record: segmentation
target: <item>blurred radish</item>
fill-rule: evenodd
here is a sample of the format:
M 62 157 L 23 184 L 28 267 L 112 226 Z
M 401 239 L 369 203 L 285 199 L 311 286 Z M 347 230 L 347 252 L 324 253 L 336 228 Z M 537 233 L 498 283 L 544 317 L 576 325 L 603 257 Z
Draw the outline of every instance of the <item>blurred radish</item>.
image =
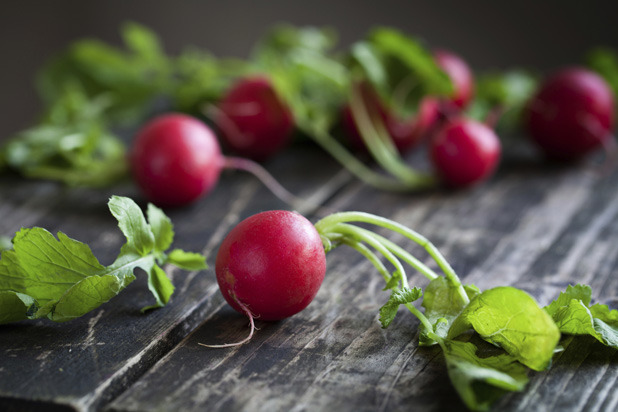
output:
M 430 151 L 431 159 L 438 174 L 447 185 L 454 187 L 463 187 L 475 184 L 488 178 L 495 170 L 500 159 L 501 151 L 501 145 L 499 139 L 491 128 L 480 122 L 470 119 L 459 118 L 448 121 L 432 138 Z
M 241 79 L 231 88 L 219 103 L 214 114 L 215 122 L 222 132 L 221 136 L 226 146 L 241 156 L 250 158 L 257 161 L 263 161 L 276 153 L 289 143 L 294 126 L 292 114 L 275 92 L 270 80 L 263 76 L 254 76 Z
M 578 67 L 573 67 L 560 70 L 547 78 L 541 85 L 538 91 L 528 104 L 525 121 L 527 129 L 533 139 L 548 157 L 566 160 L 579 158 L 593 150 L 602 146 L 609 147 L 614 141 L 612 133 L 614 126 L 614 97 L 610 88 L 603 78 L 590 70 Z

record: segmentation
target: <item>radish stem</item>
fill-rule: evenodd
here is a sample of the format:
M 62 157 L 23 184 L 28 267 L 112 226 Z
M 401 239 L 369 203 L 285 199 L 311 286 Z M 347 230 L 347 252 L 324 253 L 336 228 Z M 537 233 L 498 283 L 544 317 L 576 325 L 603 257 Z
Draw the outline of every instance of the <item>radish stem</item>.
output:
M 394 145 L 382 121 L 377 113 L 369 113 L 367 106 L 364 101 L 363 96 L 358 87 L 353 87 L 350 102 L 350 106 L 354 119 L 357 123 L 360 135 L 373 157 L 381 167 L 407 186 L 410 190 L 427 188 L 435 184 L 435 178 L 428 174 L 420 173 L 406 165 Z
M 237 300 L 236 301 L 237 303 L 248 317 L 250 322 L 250 332 L 248 336 L 244 339 L 240 341 L 233 343 L 215 345 L 211 345 L 198 342 L 198 345 L 204 346 L 210 348 L 225 348 L 239 346 L 246 343 L 250 341 L 253 336 L 255 330 L 254 317 L 248 308 L 243 304 Z
M 224 163 L 223 168 L 230 169 L 242 170 L 252 174 L 259 180 L 279 199 L 296 209 L 302 212 L 309 210 L 320 210 L 321 206 L 307 201 L 296 196 L 283 187 L 263 166 L 256 162 L 246 158 L 228 156 L 224 158 Z
M 362 212 L 340 212 L 328 216 L 322 219 L 315 224 L 316 228 L 321 235 L 325 235 L 329 233 L 340 233 L 339 230 L 342 224 L 350 222 L 366 223 L 371 224 L 391 230 L 402 235 L 423 247 L 439 266 L 450 284 L 457 288 L 462 299 L 465 304 L 469 304 L 469 299 L 459 278 L 450 265 L 436 247 L 423 236 L 416 232 L 394 221 L 378 216 Z M 372 235 L 372 240 L 380 243 L 380 245 L 388 250 L 388 247 L 378 238 Z M 361 230 L 354 232 L 360 236 L 366 237 L 366 234 Z
M 375 249 L 387 259 L 394 267 L 400 278 L 401 278 L 403 287 L 408 287 L 408 281 L 403 267 L 401 263 L 394 254 L 389 251 L 379 240 L 375 238 L 373 233 L 345 223 L 340 223 L 333 227 L 333 231 L 350 237 L 366 243 Z M 393 275 L 392 274 L 388 279 L 384 279 L 388 282 Z
M 365 183 L 373 187 L 385 190 L 397 192 L 403 192 L 410 191 L 410 186 L 405 183 L 384 175 L 373 170 L 363 163 L 353 155 L 332 136 L 327 132 L 315 131 L 312 136 L 316 142 L 350 172 Z

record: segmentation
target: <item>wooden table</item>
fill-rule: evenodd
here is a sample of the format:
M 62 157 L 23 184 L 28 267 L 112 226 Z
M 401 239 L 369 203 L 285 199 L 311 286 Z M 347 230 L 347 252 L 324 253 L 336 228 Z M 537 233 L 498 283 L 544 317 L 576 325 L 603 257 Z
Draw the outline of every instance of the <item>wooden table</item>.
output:
M 143 274 L 116 298 L 82 318 L 61 325 L 44 320 L 0 326 L 0 410 L 159 411 L 333 411 L 465 410 L 447 378 L 444 361 L 438 348 L 418 347 L 418 321 L 403 310 L 388 329 L 380 329 L 377 311 L 387 298 L 382 279 L 372 266 L 352 250 L 341 247 L 327 254 L 327 277 L 314 302 L 300 314 L 276 323 L 257 322 L 258 330 L 251 343 L 232 349 L 208 349 L 197 344 L 238 341 L 248 335 L 247 319 L 230 308 L 219 293 L 212 268 L 198 273 L 170 269 L 177 289 L 168 307 L 142 314 L 138 310 L 152 302 Z M 426 235 L 443 253 L 464 281 L 485 289 L 499 285 L 514 285 L 531 293 L 544 306 L 571 282 L 589 283 L 597 300 L 616 306 L 618 289 L 618 171 L 600 177 L 589 162 L 564 167 L 544 163 L 526 146 L 508 153 L 496 177 L 482 186 L 463 191 L 439 191 L 413 195 L 386 193 L 361 185 L 315 147 L 305 144 L 293 148 L 265 166 L 291 191 L 337 210 L 361 210 L 392 218 Z M 0 234 L 11 235 L 21 227 L 42 226 L 54 232 L 58 230 L 89 244 L 102 263 L 110 264 L 124 240 L 105 204 L 111 193 L 141 199 L 131 182 L 106 190 L 68 189 L 53 183 L 28 181 L 8 176 L 0 178 Z M 494 410 L 617 411 L 618 352 L 587 338 L 570 341 L 548 372 L 534 373 L 525 391 L 501 398 Z M 175 246 L 205 253 L 212 267 L 221 238 L 241 219 L 264 209 L 286 208 L 249 175 L 226 172 L 212 195 L 189 208 L 167 211 L 176 227 Z M 410 274 L 411 284 L 426 285 L 421 275 Z M 412 248 L 425 261 L 430 261 L 421 249 Z M 319 217 L 307 213 L 312 222 Z

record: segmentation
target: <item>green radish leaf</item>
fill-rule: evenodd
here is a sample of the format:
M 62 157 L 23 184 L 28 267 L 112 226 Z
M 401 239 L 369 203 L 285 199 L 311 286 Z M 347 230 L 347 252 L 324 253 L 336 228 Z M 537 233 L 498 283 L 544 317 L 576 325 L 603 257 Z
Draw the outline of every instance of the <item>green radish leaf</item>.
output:
M 205 104 L 216 104 L 237 79 L 250 74 L 253 66 L 250 62 L 238 59 L 221 59 L 208 52 L 194 48 L 187 48 L 173 61 L 174 73 L 173 83 L 169 91 L 171 103 L 178 111 L 189 113 L 203 113 Z
M 12 249 L 12 242 L 11 238 L 4 236 L 0 236 L 0 252 L 4 250 L 8 250 Z
M 537 75 L 523 70 L 512 70 L 502 73 L 489 73 L 477 76 L 475 84 L 475 98 L 471 105 L 465 112 L 468 116 L 480 121 L 486 121 L 493 111 L 498 110 L 500 114 L 498 122 L 495 126 L 510 129 L 514 129 L 521 125 L 522 117 L 528 103 L 538 88 L 539 79 Z
M 173 68 L 173 60 L 164 54 L 157 36 L 149 29 L 135 23 L 128 23 L 123 26 L 121 34 L 125 42 L 126 49 L 119 48 L 95 39 L 81 39 L 70 45 L 65 51 L 48 62 L 38 74 L 37 85 L 39 92 L 47 103 L 53 103 L 69 83 L 77 83 L 83 88 L 88 98 L 94 98 L 101 95 L 108 95 L 113 102 L 106 115 L 106 119 L 112 123 L 131 124 L 143 118 L 150 108 L 153 98 L 169 93 L 176 79 Z
M 393 291 L 389 299 L 380 309 L 380 317 L 379 319 L 383 329 L 384 328 L 388 327 L 394 319 L 396 315 L 400 305 L 414 302 L 422 296 L 422 289 L 418 288 L 409 289 L 407 288 L 400 289 L 402 290 Z
M 157 35 L 153 31 L 142 25 L 134 22 L 128 22 L 124 24 L 122 31 L 122 37 L 128 49 L 140 57 L 150 60 L 156 60 L 163 57 L 163 53 L 160 42 Z
M 8 291 L 0 291 L 0 324 L 14 322 L 27 319 L 28 309 L 35 303 L 33 299 L 27 295 L 22 294 L 12 291 Z
M 156 300 L 156 304 L 142 308 L 142 312 L 160 307 L 166 305 L 174 291 L 174 287 L 171 281 L 166 274 L 158 265 L 154 264 L 148 274 L 148 285 L 149 289 L 153 294 Z
M 592 292 L 590 286 L 578 284 L 576 286 L 568 285 L 566 291 L 560 293 L 559 297 L 544 308 L 553 318 L 559 312 L 560 312 L 574 300 L 578 300 L 582 302 L 584 306 L 588 306 L 591 301 Z
M 391 290 L 399 288 L 399 284 L 400 284 L 402 279 L 401 274 L 399 271 L 395 271 L 386 283 L 385 287 L 383 289 L 384 291 Z
M 335 31 L 329 28 L 308 27 L 298 27 L 287 24 L 280 24 L 271 28 L 258 42 L 252 54 L 252 59 L 256 61 L 258 65 L 262 65 L 266 67 L 279 64 L 281 60 L 300 50 L 318 53 L 326 53 L 333 49 L 337 42 L 337 36 Z
M 136 278 L 131 272 L 126 276 L 116 276 L 111 274 L 90 276 L 76 283 L 66 291 L 64 295 L 60 298 L 48 316 L 52 320 L 58 322 L 68 321 L 81 316 L 97 308 L 102 304 L 114 297 Z
M 198 253 L 191 252 L 187 252 L 179 249 L 174 249 L 168 254 L 167 259 L 168 263 L 172 264 L 182 269 L 194 271 L 197 270 L 207 269 L 205 258 L 206 257 Z
M 558 298 L 544 308 L 553 319 L 562 333 L 574 335 L 588 335 L 592 336 L 604 344 L 618 349 L 618 310 L 610 310 L 607 305 L 597 304 L 590 306 L 591 298 L 591 288 L 586 285 L 578 285 L 573 286 L 569 285 L 565 292 L 561 293 Z
M 600 74 L 608 83 L 612 89 L 614 96 L 618 96 L 618 55 L 617 50 L 606 47 L 599 47 L 591 50 L 587 55 L 585 60 L 588 67 Z
M 71 285 L 80 281 L 89 276 L 98 274 L 104 267 L 100 264 L 87 245 L 72 239 L 60 232 L 57 239 L 47 230 L 40 228 L 22 229 L 13 238 L 13 250 L 3 251 L 0 263 L 0 290 L 11 290 L 31 296 L 43 305 L 50 301 L 57 301 Z
M 430 282 L 425 289 L 422 305 L 425 309 L 424 314 L 433 326 L 440 320 L 440 328 L 435 328 L 434 333 L 443 338 L 445 338 L 452 323 L 460 314 L 468 304 L 463 299 L 459 292 L 459 288 L 454 286 L 444 277 L 438 277 Z M 428 331 L 421 324 L 420 344 L 424 346 L 435 345 L 436 341 L 427 335 Z M 481 292 L 476 288 L 471 286 L 466 288 L 466 292 L 470 301 Z
M 444 340 L 442 346 L 447 366 L 448 374 L 453 385 L 468 408 L 472 410 L 488 410 L 493 402 L 509 391 L 519 391 L 523 390 L 528 381 L 527 370 L 514 356 L 504 353 L 497 355 L 481 357 L 477 355 L 478 348 L 472 343 L 450 340 Z
M 152 229 L 148 224 L 139 206 L 132 200 L 128 198 L 116 196 L 112 196 L 108 204 L 110 211 L 118 221 L 119 227 L 127 240 L 127 246 L 136 251 L 139 255 L 144 256 L 154 249 L 155 241 Z M 170 234 L 164 233 L 165 237 Z
M 83 315 L 105 303 L 120 292 L 135 279 L 134 270 L 138 267 L 147 272 L 149 277 L 148 285 L 155 298 L 156 304 L 148 308 L 160 307 L 167 304 L 175 288 L 166 274 L 157 264 L 177 263 L 195 270 L 205 267 L 204 257 L 176 249 L 169 254 L 174 258 L 168 259 L 163 248 L 167 248 L 173 239 L 173 230 L 170 220 L 158 209 L 149 205 L 148 214 L 153 224 L 155 234 L 138 206 L 131 199 L 115 196 L 109 200 L 109 206 L 127 240 L 115 261 L 108 268 L 101 265 L 87 245 L 70 238 L 60 231 L 56 237 L 42 228 L 22 228 L 13 238 L 13 249 L 3 251 L 0 260 L 0 323 L 45 317 L 58 322 L 70 320 Z
M 298 128 L 310 135 L 325 135 L 338 119 L 340 107 L 347 97 L 349 78 L 346 67 L 338 60 L 329 54 L 337 39 L 331 30 L 312 27 L 297 28 L 289 25 L 282 25 L 275 27 L 260 40 L 252 55 L 258 69 L 268 73 L 278 94 L 290 108 Z
M 363 69 L 366 77 L 377 90 L 389 90 L 389 83 L 388 74 L 382 61 L 375 49 L 365 42 L 359 42 L 351 46 L 351 55 L 355 60 Z
M 448 338 L 453 338 L 472 327 L 481 337 L 489 342 L 500 346 L 522 363 L 534 370 L 543 370 L 549 366 L 556 346 L 560 338 L 560 332 L 551 317 L 542 309 L 538 305 L 532 297 L 523 291 L 512 287 L 498 287 L 483 292 L 474 298 L 453 323 L 449 331 Z
M 149 224 L 155 239 L 155 243 L 154 247 L 157 252 L 162 252 L 168 249 L 173 242 L 174 236 L 173 226 L 171 221 L 160 208 L 157 207 L 152 204 L 148 204 L 147 211 L 147 216 Z
M 0 149 L 0 164 L 27 177 L 57 180 L 70 185 L 78 185 L 94 187 L 108 185 L 118 180 L 126 175 L 127 169 L 124 144 L 106 129 L 103 120 L 106 110 L 112 105 L 109 96 L 101 95 L 91 98 L 86 95 L 82 86 L 73 82 L 64 84 L 52 104 L 48 106 L 40 124 L 20 132 L 6 141 Z

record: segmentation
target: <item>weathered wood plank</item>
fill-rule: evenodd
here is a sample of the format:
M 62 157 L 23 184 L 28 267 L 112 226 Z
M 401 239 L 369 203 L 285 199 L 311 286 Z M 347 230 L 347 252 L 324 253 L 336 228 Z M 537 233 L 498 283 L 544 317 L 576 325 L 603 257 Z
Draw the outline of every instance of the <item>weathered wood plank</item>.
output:
M 447 379 L 443 358 L 437 349 L 417 346 L 417 320 L 403 312 L 386 331 L 378 327 L 378 309 L 386 299 L 381 279 L 370 265 L 350 250 L 339 248 L 328 255 L 328 273 L 316 300 L 304 312 L 278 323 L 257 322 L 260 329 L 251 343 L 235 349 L 205 349 L 197 343 L 223 343 L 242 339 L 247 332 L 247 321 L 228 307 L 217 293 L 201 326 L 108 407 L 113 411 L 135 411 L 144 409 L 233 411 L 314 410 L 362 411 L 407 410 L 416 406 L 424 410 L 465 410 Z M 380 193 L 353 183 L 328 205 L 333 208 L 362 210 L 390 217 L 420 231 L 437 245 L 461 276 L 483 288 L 509 283 L 526 289 L 546 305 L 568 282 L 589 281 L 600 300 L 614 299 L 617 284 L 613 272 L 618 257 L 615 191 L 608 190 L 618 181 L 618 173 L 604 179 L 590 174 L 586 165 L 558 168 L 523 158 L 530 163 L 523 168 L 506 167 L 495 180 L 483 186 L 463 192 L 445 192 L 408 196 Z M 618 402 L 618 398 L 611 389 L 617 375 L 616 352 L 588 339 L 574 339 L 557 358 L 551 371 L 534 374 L 525 392 L 504 397 L 494 410 L 611 410 Z M 411 284 L 425 284 L 419 275 L 411 274 Z M 422 257 L 424 252 L 418 247 L 410 247 Z
M 140 308 L 153 302 L 143 275 L 112 301 L 82 318 L 58 325 L 45 320 L 0 326 L 0 409 L 33 410 L 56 408 L 82 411 L 96 410 L 119 394 L 200 323 L 206 315 L 222 305 L 213 296 L 218 290 L 211 272 L 188 273 L 168 268 L 171 272 L 177 289 L 168 306 L 144 315 L 139 313 Z M 112 193 L 140 198 L 130 183 L 105 191 L 65 189 L 51 183 L 27 182 L 12 178 L 3 178 L 0 182 L 0 205 L 3 215 L 0 225 L 0 234 L 12 234 L 22 226 L 43 226 L 54 232 L 60 229 L 72 237 L 90 244 L 95 255 L 105 264 L 111 263 L 124 240 L 106 206 L 107 199 Z M 286 208 L 285 204 L 275 198 L 252 177 L 239 173 L 226 173 L 211 196 L 188 208 L 168 211 L 176 229 L 176 241 L 174 246 L 206 253 L 213 265 L 211 253 L 231 226 L 240 219 L 263 209 Z M 335 178 L 341 167 L 322 158 L 321 152 L 310 146 L 302 147 L 267 166 L 286 187 L 303 197 L 313 194 L 320 188 L 320 196 L 328 199 L 344 182 L 340 176 Z M 320 158 L 320 167 L 308 173 L 304 171 L 316 164 L 316 156 Z

